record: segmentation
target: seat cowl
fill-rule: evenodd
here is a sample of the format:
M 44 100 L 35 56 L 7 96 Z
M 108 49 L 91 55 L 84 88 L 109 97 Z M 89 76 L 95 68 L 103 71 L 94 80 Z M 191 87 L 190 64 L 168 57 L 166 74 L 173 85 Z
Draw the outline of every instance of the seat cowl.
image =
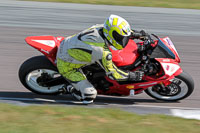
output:
M 55 37 L 51 36 L 30 36 L 26 38 L 25 41 L 31 46 L 39 50 L 42 49 L 49 52 L 56 47 L 57 47 L 56 42 L 57 44 L 57 41 Z

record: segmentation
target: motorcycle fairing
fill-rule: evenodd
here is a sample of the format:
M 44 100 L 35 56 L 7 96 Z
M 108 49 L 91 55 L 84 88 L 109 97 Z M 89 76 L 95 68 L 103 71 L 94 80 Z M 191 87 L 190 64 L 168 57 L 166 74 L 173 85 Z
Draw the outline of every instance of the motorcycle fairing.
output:
M 118 94 L 125 95 L 125 96 L 129 95 L 130 91 L 131 90 L 135 90 L 135 94 L 143 93 L 141 92 L 148 88 L 158 84 L 162 84 L 171 79 L 172 79 L 171 77 L 167 79 L 162 79 L 153 81 L 149 81 L 137 83 L 131 83 L 123 84 L 119 84 L 117 81 L 109 79 L 110 78 L 106 77 L 106 80 L 113 84 L 113 86 L 109 87 L 109 90 L 105 92 L 101 92 L 101 90 L 98 90 L 98 93 L 101 94 L 109 95 L 114 94 Z
M 183 71 L 179 65 L 177 61 L 176 63 L 176 61 L 172 59 L 162 58 L 154 58 L 161 64 L 163 71 L 164 69 L 165 75 L 166 75 L 170 77 L 171 76 L 175 76 L 179 75 Z
M 25 40 L 29 45 L 35 48 L 45 55 L 53 64 L 55 64 L 57 49 L 60 44 L 60 42 L 65 38 L 63 37 L 44 36 L 29 36 L 31 37 L 27 37 Z
M 138 47 L 137 49 L 137 44 L 132 40 L 130 39 L 127 45 L 124 49 L 120 50 L 114 50 L 110 49 L 112 53 L 112 60 L 115 64 L 115 65 L 119 67 L 122 66 L 127 66 L 133 64 L 138 56 L 139 56 L 137 51 Z
M 129 95 L 130 90 L 133 89 L 135 90 L 135 94 L 141 93 L 144 90 L 149 87 L 151 87 L 157 84 L 162 84 L 167 85 L 171 83 L 171 81 L 169 81 L 175 77 L 175 76 L 179 75 L 183 71 L 176 61 L 174 59 L 162 58 L 155 58 L 160 64 L 164 73 L 164 75 L 160 77 L 155 78 L 157 77 L 146 76 L 145 78 L 145 82 L 134 83 L 120 84 L 117 81 L 109 79 L 110 78 L 106 77 L 106 80 L 113 84 L 113 86 L 109 87 L 109 90 L 105 92 L 102 93 L 105 94 L 110 94 L 117 93 L 125 95 Z M 100 91 L 99 93 L 101 93 Z

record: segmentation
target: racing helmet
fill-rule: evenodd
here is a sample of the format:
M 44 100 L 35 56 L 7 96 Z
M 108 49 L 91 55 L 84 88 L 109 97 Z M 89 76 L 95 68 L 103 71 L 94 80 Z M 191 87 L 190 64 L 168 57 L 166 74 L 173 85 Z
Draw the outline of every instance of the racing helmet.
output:
M 105 37 L 106 37 L 110 44 L 112 49 L 119 50 L 123 49 L 127 44 L 129 40 L 129 38 L 131 34 L 131 29 L 129 24 L 126 20 L 119 16 L 115 15 L 110 15 L 110 17 L 105 20 L 103 29 L 103 33 Z

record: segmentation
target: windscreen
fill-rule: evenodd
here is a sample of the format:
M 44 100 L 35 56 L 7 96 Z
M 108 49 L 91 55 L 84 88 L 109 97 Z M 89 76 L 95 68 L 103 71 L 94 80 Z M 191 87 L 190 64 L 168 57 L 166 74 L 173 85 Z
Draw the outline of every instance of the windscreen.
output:
M 159 39 L 158 42 L 157 46 L 154 50 L 151 56 L 151 58 L 168 58 L 175 59 L 175 54 L 162 42 L 163 41 Z

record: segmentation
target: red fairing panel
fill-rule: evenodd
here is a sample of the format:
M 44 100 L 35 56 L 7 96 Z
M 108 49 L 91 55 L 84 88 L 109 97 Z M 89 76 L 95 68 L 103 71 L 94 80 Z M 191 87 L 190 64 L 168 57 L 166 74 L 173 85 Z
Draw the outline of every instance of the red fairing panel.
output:
M 41 52 L 54 63 L 56 57 L 57 49 L 60 44 L 60 42 L 65 38 L 63 37 L 44 36 L 29 36 L 31 37 L 27 37 L 25 40 L 29 45 L 37 49 Z
M 130 39 L 127 45 L 124 49 L 120 50 L 114 50 L 110 49 L 112 53 L 113 59 L 112 57 L 113 62 L 117 65 L 115 66 L 125 66 L 133 64 L 138 56 L 139 56 L 137 51 L 138 47 L 137 49 L 137 44 L 132 40 Z

